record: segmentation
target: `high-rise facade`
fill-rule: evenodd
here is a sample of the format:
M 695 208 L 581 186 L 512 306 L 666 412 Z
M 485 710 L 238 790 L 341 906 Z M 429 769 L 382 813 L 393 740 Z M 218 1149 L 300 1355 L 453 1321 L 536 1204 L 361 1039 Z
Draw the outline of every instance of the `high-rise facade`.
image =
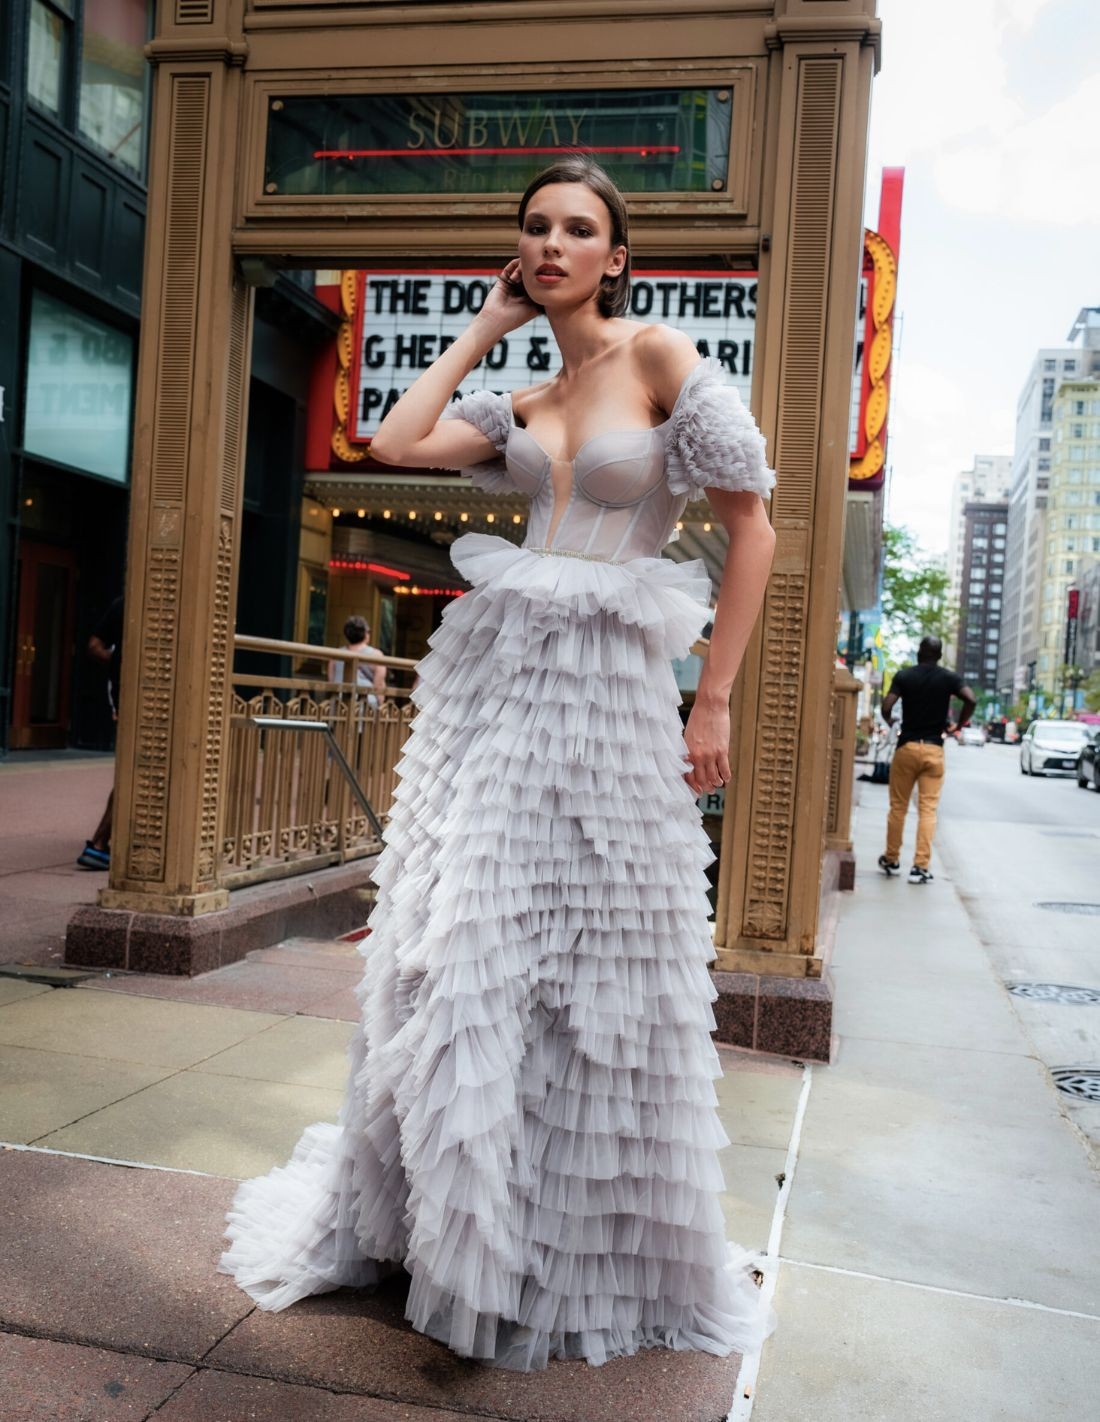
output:
M 960 615 L 955 666 L 967 684 L 976 690 L 993 692 L 997 689 L 998 655 L 1003 608 L 1003 586 L 1007 536 L 1008 500 L 970 501 L 963 510 L 964 529 L 961 554 Z
M 1080 589 L 1080 583 L 1093 564 L 1100 559 L 1100 376 L 1086 379 L 1063 381 L 1054 399 L 1052 422 L 1052 462 L 1039 607 L 1040 639 L 1037 670 L 1039 685 L 1052 697 L 1059 697 L 1062 687 L 1062 669 L 1068 662 L 1077 665 L 1081 662 L 1074 640 L 1067 635 L 1070 588 Z
M 952 604 L 961 610 L 964 604 L 964 564 L 967 530 L 966 509 L 969 504 L 1007 501 L 1010 497 L 1012 481 L 1012 457 L 1008 455 L 976 455 L 971 468 L 956 475 L 953 486 L 948 541 L 947 568 L 949 576 L 949 596 Z M 961 660 L 959 655 L 961 643 L 957 637 L 948 640 L 945 650 L 945 660 L 951 663 Z
M 1006 697 L 1034 685 L 1042 685 L 1040 667 L 1040 606 L 1046 556 L 1047 516 L 1053 453 L 1053 413 L 1056 394 L 1063 381 L 1100 374 L 1100 308 L 1085 308 L 1078 314 L 1068 339 L 1081 344 L 1038 350 L 1018 399 L 1009 517 L 1003 608 L 997 684 Z

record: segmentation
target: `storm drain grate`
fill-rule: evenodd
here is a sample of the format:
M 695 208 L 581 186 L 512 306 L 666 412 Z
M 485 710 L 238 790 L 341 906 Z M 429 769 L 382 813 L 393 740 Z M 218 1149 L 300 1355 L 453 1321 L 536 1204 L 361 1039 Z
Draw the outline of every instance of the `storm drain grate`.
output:
M 1080 1099 L 1093 1102 L 1100 1102 L 1100 1067 L 1076 1067 L 1051 1068 L 1051 1075 L 1058 1090 L 1064 1094 Z
M 1048 983 L 1015 982 L 1007 986 L 1011 994 L 1038 1001 L 1083 1005 L 1100 1003 L 1100 989 Z
M 1069 914 L 1090 915 L 1100 915 L 1100 903 L 1047 901 L 1037 902 L 1035 906 L 1041 909 Z

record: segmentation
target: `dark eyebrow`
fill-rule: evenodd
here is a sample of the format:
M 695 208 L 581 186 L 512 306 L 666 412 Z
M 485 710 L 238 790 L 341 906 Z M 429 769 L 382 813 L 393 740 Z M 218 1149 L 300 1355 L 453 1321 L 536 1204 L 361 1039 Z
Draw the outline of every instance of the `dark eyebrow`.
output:
M 598 219 L 590 215 L 573 215 L 564 220 L 568 222 L 584 222 L 593 226 L 598 225 Z M 537 211 L 528 211 L 525 217 L 525 220 L 536 218 L 547 221 L 546 215 Z

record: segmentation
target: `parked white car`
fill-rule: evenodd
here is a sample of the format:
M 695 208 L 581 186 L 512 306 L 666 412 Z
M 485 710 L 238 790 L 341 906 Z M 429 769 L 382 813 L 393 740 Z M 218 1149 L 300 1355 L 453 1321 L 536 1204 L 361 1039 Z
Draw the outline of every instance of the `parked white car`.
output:
M 1079 752 L 1088 739 L 1089 726 L 1075 721 L 1037 720 L 1032 722 L 1021 741 L 1020 770 L 1023 775 L 1076 774 Z
M 986 736 L 982 727 L 969 724 L 959 730 L 957 738 L 958 744 L 962 746 L 984 746 L 986 742 Z

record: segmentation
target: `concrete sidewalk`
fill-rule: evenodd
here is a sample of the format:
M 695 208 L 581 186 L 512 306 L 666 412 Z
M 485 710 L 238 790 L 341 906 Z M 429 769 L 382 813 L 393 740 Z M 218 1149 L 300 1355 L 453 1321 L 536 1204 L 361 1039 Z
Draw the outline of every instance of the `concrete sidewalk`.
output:
M 107 884 L 107 872 L 82 870 L 74 862 L 100 821 L 113 781 L 114 755 L 89 752 L 17 752 L 0 761 L 0 963 L 55 965 L 62 963 L 66 926 L 76 906 L 95 904 L 97 890 Z
M 564 1363 L 526 1377 L 463 1363 L 404 1324 L 401 1289 L 326 1294 L 276 1316 L 259 1311 L 215 1268 L 223 1218 L 237 1180 L 283 1162 L 304 1125 L 337 1112 L 360 961 L 354 943 L 292 942 L 191 981 L 95 974 L 64 990 L 0 976 L 0 1125 L 4 1252 L 0 1378 L 8 1416 L 33 1422 L 144 1418 L 212 1422 L 443 1422 L 473 1416 L 517 1422 L 716 1422 L 753 1416 L 759 1422 L 1065 1420 L 1091 1416 L 1100 1377 L 1100 1190 L 1095 1172 L 945 876 L 923 889 L 873 873 L 885 800 L 867 786 L 858 834 L 858 890 L 844 906 L 836 960 L 838 1041 L 831 1066 L 805 1066 L 723 1049 L 722 1115 L 728 1133 L 726 1209 L 731 1237 L 772 1254 L 767 1282 L 781 1321 L 761 1360 L 725 1360 L 655 1351 L 595 1369 Z

